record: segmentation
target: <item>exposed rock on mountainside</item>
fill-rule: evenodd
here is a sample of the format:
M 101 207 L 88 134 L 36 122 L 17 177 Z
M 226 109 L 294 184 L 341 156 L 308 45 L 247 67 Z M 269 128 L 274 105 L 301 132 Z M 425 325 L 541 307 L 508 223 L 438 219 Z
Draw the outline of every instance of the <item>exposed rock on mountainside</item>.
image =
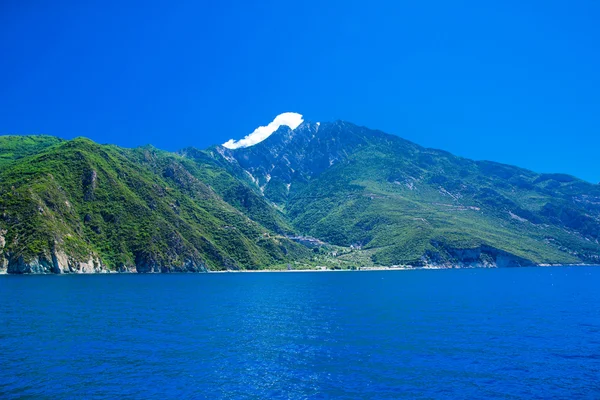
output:
M 51 273 L 59 274 L 64 273 L 93 273 L 108 272 L 106 268 L 97 257 L 92 256 L 86 261 L 79 261 L 68 256 L 63 251 L 58 252 L 54 252 L 48 257 L 40 255 L 26 261 L 23 256 L 13 257 L 8 253 L 6 263 L 6 272 L 14 274 L 23 274 L 34 273 L 38 274 Z

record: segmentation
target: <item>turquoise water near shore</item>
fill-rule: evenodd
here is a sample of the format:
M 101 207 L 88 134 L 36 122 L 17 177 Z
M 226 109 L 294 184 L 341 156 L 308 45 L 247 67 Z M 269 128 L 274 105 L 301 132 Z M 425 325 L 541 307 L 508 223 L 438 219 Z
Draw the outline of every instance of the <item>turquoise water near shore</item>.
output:
M 600 267 L 542 267 L 536 268 L 302 273 L 45 276 L 0 276 L 0 398 L 186 398 L 209 399 L 265 398 L 509 398 L 600 398 Z

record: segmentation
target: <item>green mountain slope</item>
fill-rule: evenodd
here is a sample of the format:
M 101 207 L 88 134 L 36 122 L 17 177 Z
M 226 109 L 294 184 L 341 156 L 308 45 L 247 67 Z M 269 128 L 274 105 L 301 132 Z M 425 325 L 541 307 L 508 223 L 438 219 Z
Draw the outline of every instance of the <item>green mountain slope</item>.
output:
M 536 263 L 598 263 L 600 252 L 600 188 L 572 177 L 558 174 L 537 174 L 520 168 L 489 162 L 478 162 L 454 156 L 446 152 L 424 148 L 396 137 L 343 122 L 317 124 L 306 123 L 293 131 L 283 127 L 263 142 L 249 148 L 224 151 L 224 157 L 248 172 L 267 197 L 280 204 L 292 222 L 301 232 L 338 245 L 360 248 L 368 252 L 374 264 L 471 264 L 524 265 Z
M 77 139 L 48 147 L 34 155 L 17 158 L 0 169 L 0 222 L 3 265 L 10 272 L 65 272 L 113 270 L 136 270 L 141 272 L 196 271 L 210 269 L 260 268 L 301 258 L 308 253 L 306 249 L 252 220 L 247 215 L 228 203 L 217 193 L 194 175 L 195 169 L 190 167 L 191 162 L 173 154 L 146 148 L 131 150 L 99 145 L 87 139 Z M 285 229 L 273 221 L 271 228 Z
M 227 202 L 259 223 L 277 233 L 287 236 L 295 231 L 283 213 L 273 206 L 271 202 L 252 184 L 247 182 L 245 175 L 240 169 L 233 168 L 229 162 L 224 162 L 223 158 L 217 153 L 215 148 L 200 150 L 193 148 L 187 148 L 178 153 L 184 158 L 180 161 L 185 163 L 187 169 L 196 177 L 207 184 Z
M 40 152 L 50 147 L 60 143 L 64 140 L 52 136 L 40 135 L 21 136 L 11 135 L 4 136 L 0 136 L 0 168 L 14 161 Z

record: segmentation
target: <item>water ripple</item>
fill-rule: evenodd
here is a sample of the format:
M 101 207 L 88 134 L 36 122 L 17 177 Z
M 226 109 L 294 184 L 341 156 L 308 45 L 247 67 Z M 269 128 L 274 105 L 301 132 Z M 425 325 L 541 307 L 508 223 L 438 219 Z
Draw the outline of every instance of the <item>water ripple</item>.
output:
M 148 399 L 189 398 L 202 399 L 279 398 L 302 399 L 411 398 L 599 398 L 600 351 L 597 334 L 600 326 L 600 268 L 569 268 L 348 273 L 81 276 L 50 277 L 0 277 L 0 367 L 0 398 L 139 398 Z

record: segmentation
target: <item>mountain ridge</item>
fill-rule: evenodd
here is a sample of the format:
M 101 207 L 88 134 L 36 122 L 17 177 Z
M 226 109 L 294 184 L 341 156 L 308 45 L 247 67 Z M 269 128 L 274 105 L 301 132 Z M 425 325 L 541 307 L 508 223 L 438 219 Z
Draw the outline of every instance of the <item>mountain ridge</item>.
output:
M 49 273 L 117 271 L 164 272 L 328 266 L 338 268 L 385 265 L 436 266 L 518 266 L 561 263 L 599 263 L 600 187 L 566 174 L 541 174 L 522 168 L 491 161 L 475 161 L 440 150 L 426 148 L 396 136 L 343 121 L 319 123 L 304 121 L 295 130 L 283 125 L 264 140 L 252 146 L 232 149 L 217 145 L 203 150 L 191 147 L 173 153 L 146 146 L 130 149 L 98 144 L 82 137 L 68 141 L 46 136 L 0 136 L 0 269 L 12 273 Z
M 328 209 L 327 205 L 314 197 L 346 192 L 348 188 L 367 187 L 380 193 L 370 193 L 371 200 L 398 194 L 399 190 L 381 187 L 390 183 L 405 186 L 412 192 L 418 187 L 430 191 L 419 198 L 412 197 L 423 205 L 425 200 L 438 205 L 436 212 L 451 219 L 454 217 L 439 207 L 469 212 L 476 210 L 492 211 L 487 218 L 468 218 L 460 223 L 468 223 L 478 219 L 481 225 L 491 225 L 502 236 L 512 232 L 500 232 L 499 226 L 507 221 L 503 216 L 492 216 L 501 208 L 513 221 L 558 224 L 567 196 L 591 191 L 596 200 L 600 194 L 597 186 L 564 174 L 538 174 L 532 171 L 504 164 L 485 161 L 475 161 L 441 150 L 425 148 L 398 137 L 342 121 L 319 126 L 320 132 L 311 131 L 310 123 L 299 126 L 293 134 L 288 130 L 281 130 L 249 149 L 236 149 L 223 156 L 230 160 L 235 158 L 261 188 L 266 197 L 284 206 L 295 225 L 308 233 L 340 245 L 363 244 L 374 239 L 363 231 L 345 227 L 356 232 L 340 234 L 340 230 L 353 215 L 359 214 L 366 205 L 349 207 L 344 218 L 331 218 L 332 214 L 340 211 L 343 207 L 339 202 L 320 215 L 314 209 Z M 311 141 L 319 141 L 317 134 L 325 135 L 331 140 L 339 142 L 343 133 L 344 146 L 318 153 L 316 159 L 327 155 L 330 164 L 328 168 L 321 168 L 323 162 L 313 165 L 315 156 L 306 156 L 310 163 L 308 175 L 301 158 L 312 152 Z M 589 225 L 584 240 L 592 239 L 597 246 L 598 210 L 594 208 L 594 215 L 591 219 L 579 210 L 567 207 L 569 211 Z M 563 204 L 547 202 L 541 211 L 530 204 L 522 204 L 541 196 L 548 201 L 552 198 L 550 190 L 563 190 Z M 417 262 L 416 258 L 386 257 L 379 261 L 388 263 Z M 557 234 L 563 242 L 573 240 L 562 232 L 545 232 L 551 236 L 540 240 L 555 240 Z M 317 186 L 337 169 L 333 176 L 337 179 L 346 174 L 347 179 L 329 181 L 326 188 Z M 280 155 L 281 145 L 274 154 L 272 142 L 280 140 L 277 133 L 285 139 L 285 147 Z M 433 245 L 421 243 L 419 251 L 438 253 Z M 390 208 L 398 205 L 391 201 L 379 213 L 389 217 Z M 478 235 L 476 242 L 482 245 L 489 244 L 489 238 Z M 538 263 L 551 261 L 534 254 L 532 261 Z M 565 221 L 570 228 L 581 228 L 576 221 Z M 314 174 L 319 175 L 324 170 L 323 177 L 308 183 Z M 584 258 L 597 252 L 595 248 L 586 250 Z M 478 190 L 472 193 L 459 193 L 470 187 Z M 361 168 L 353 169 L 351 163 L 362 162 Z M 362 185 L 356 178 L 362 175 L 367 184 Z M 521 200 L 509 191 L 529 197 Z M 561 262 L 576 261 L 570 257 L 564 257 Z M 405 213 L 411 216 L 411 208 L 404 208 Z M 388 175 L 374 178 L 384 170 Z M 509 251 L 508 244 L 497 248 Z M 361 225 L 373 221 L 354 221 Z M 543 234 L 529 229 L 529 234 Z M 295 185 L 301 186 L 296 193 L 293 189 Z M 303 216 L 305 209 L 314 210 Z M 399 225 L 394 233 L 404 229 Z M 425 212 L 432 215 L 430 206 Z M 540 246 L 531 244 L 530 250 Z M 320 224 L 325 225 L 320 229 L 314 227 Z M 337 227 L 330 233 L 331 225 Z M 584 195 L 579 201 L 587 201 Z M 374 170 L 371 165 L 380 165 Z M 470 201 L 464 196 L 471 195 Z M 457 228 L 460 235 L 465 233 Z M 310 200 L 303 202 L 302 197 Z

